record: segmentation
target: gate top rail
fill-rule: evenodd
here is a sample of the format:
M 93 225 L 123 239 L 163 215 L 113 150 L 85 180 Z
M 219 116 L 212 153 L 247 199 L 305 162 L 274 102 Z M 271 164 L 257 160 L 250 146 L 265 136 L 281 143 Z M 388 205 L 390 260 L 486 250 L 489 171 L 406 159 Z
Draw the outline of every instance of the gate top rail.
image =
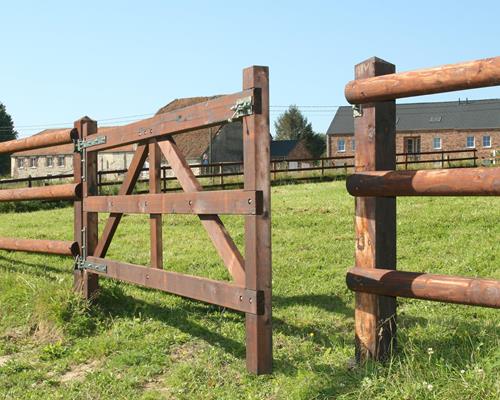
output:
M 500 57 L 485 59 L 446 65 L 442 66 L 399 73 L 394 73 L 350 81 L 345 88 L 345 97 L 350 104 L 358 104 L 391 100 L 408 97 L 461 90 L 500 85 Z
M 83 146 L 89 151 L 99 151 L 142 141 L 166 135 L 176 134 L 223 124 L 246 115 L 250 115 L 254 113 L 260 113 L 260 90 L 252 88 L 240 92 L 219 97 L 214 99 L 188 106 L 125 125 L 106 130 L 105 135 L 99 132 L 87 136 Z
M 69 130 L 65 129 L 60 131 L 50 132 L 35 135 L 30 137 L 14 140 L 3 142 L 0 143 L 0 154 L 5 153 L 10 153 L 27 150 L 30 150 L 59 145 L 72 143 L 77 137 L 77 132 L 73 129 Z

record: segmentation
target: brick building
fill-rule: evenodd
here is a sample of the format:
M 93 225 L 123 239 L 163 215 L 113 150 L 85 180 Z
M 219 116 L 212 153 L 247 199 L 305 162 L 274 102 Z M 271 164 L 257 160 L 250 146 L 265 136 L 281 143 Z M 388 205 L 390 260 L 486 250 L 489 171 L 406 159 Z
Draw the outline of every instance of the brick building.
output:
M 500 98 L 487 100 L 422 103 L 397 104 L 396 119 L 396 147 L 398 153 L 417 153 L 431 151 L 466 150 L 476 149 L 478 157 L 486 164 L 500 151 Z M 354 120 L 352 110 L 350 106 L 339 107 L 327 131 L 327 152 L 328 156 L 347 155 L 353 155 L 355 150 L 354 131 Z M 436 155 L 434 159 L 438 159 L 441 155 Z
M 226 124 L 173 135 L 180 150 L 190 164 L 200 164 L 205 153 L 208 157 L 209 162 L 215 163 L 237 161 L 243 161 L 243 130 L 241 120 Z M 18 152 L 11 154 L 11 177 L 20 178 L 54 175 L 73 173 L 73 144 L 68 144 L 52 147 Z M 135 152 L 137 145 L 133 144 L 99 152 L 98 157 L 98 169 L 102 171 L 119 170 L 128 168 Z M 302 141 L 290 140 L 288 141 L 273 141 L 271 147 L 271 159 L 296 158 L 309 158 L 312 156 Z M 214 98 L 214 96 L 176 99 L 160 109 L 157 114 L 165 113 Z M 69 131 L 70 128 L 44 130 L 37 134 L 59 131 Z M 98 133 L 104 135 L 111 127 L 98 127 Z M 114 179 L 113 174 L 106 176 L 110 179 Z

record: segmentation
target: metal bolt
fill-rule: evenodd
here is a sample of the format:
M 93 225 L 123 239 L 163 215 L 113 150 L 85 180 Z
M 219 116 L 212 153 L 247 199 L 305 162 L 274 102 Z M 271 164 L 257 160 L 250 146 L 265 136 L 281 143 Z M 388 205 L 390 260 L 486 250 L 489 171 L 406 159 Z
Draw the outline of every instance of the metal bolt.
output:
M 189 200 L 188 203 L 191 207 L 192 204 L 192 200 Z
M 146 275 L 146 279 L 149 279 L 149 275 L 147 273 Z
M 248 200 L 248 204 L 252 204 L 252 200 L 250 197 Z
M 249 298 L 249 302 L 251 305 L 252 301 L 252 297 Z
M 242 302 L 243 300 L 243 296 L 239 296 L 239 301 Z

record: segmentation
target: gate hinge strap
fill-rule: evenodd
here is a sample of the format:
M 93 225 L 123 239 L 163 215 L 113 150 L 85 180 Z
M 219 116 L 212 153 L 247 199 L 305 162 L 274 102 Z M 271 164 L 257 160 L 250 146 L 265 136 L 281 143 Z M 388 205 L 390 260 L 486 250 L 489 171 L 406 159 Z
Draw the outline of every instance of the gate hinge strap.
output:
M 78 256 L 76 260 L 75 267 L 76 269 L 83 270 L 87 269 L 88 270 L 92 270 L 103 273 L 107 273 L 107 267 L 105 264 L 93 263 L 86 260 L 80 256 Z
M 89 140 L 84 140 L 78 139 L 76 142 L 76 150 L 79 152 L 83 151 L 83 149 L 102 144 L 106 144 L 106 136 L 98 136 L 93 139 Z

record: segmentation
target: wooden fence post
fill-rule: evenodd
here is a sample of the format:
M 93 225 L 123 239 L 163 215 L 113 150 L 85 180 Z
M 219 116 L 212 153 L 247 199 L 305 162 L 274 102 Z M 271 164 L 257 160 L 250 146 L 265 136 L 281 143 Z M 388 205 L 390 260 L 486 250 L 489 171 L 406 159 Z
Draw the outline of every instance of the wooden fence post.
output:
M 163 268 L 163 252 L 162 229 L 162 214 L 150 214 L 150 259 L 151 267 L 156 268 Z M 149 144 L 149 192 L 153 194 L 161 193 L 161 151 L 156 140 L 153 139 Z
M 92 255 L 98 241 L 98 214 L 94 212 L 84 212 L 81 200 L 74 202 L 74 216 L 75 220 L 74 231 L 74 239 L 79 245 L 80 250 L 79 255 Z M 75 183 L 82 183 L 82 198 L 97 194 L 97 152 L 75 152 L 73 158 L 73 166 Z M 98 275 L 91 273 L 87 270 L 81 270 L 75 269 L 74 278 L 74 289 L 82 293 L 83 297 L 90 300 L 98 289 Z M 85 140 L 87 136 L 97 132 L 97 122 L 87 117 L 84 117 L 79 120 L 75 121 L 74 126 L 78 133 L 78 139 Z
M 355 197 L 355 216 L 356 244 L 355 257 L 356 267 L 396 269 L 396 198 Z M 355 138 L 356 146 L 355 171 L 396 170 L 395 119 L 395 100 L 362 105 L 361 116 L 355 118 Z M 386 358 L 396 344 L 396 298 L 357 292 L 355 292 L 355 304 L 356 360 L 362 362 L 369 358 L 380 359 Z M 395 66 L 378 58 L 371 58 L 355 66 L 355 79 L 361 79 L 395 72 Z
M 246 285 L 247 289 L 263 291 L 264 297 L 264 315 L 246 314 L 246 355 L 247 369 L 256 374 L 270 373 L 272 369 L 271 281 L 271 236 L 270 183 L 270 140 L 269 117 L 269 72 L 268 67 L 254 66 L 244 69 L 243 74 L 243 89 L 258 88 L 260 93 L 260 101 L 254 105 L 254 114 L 243 118 L 244 166 L 244 189 L 263 191 L 263 211 L 261 215 L 251 215 L 245 216 L 245 265 Z

